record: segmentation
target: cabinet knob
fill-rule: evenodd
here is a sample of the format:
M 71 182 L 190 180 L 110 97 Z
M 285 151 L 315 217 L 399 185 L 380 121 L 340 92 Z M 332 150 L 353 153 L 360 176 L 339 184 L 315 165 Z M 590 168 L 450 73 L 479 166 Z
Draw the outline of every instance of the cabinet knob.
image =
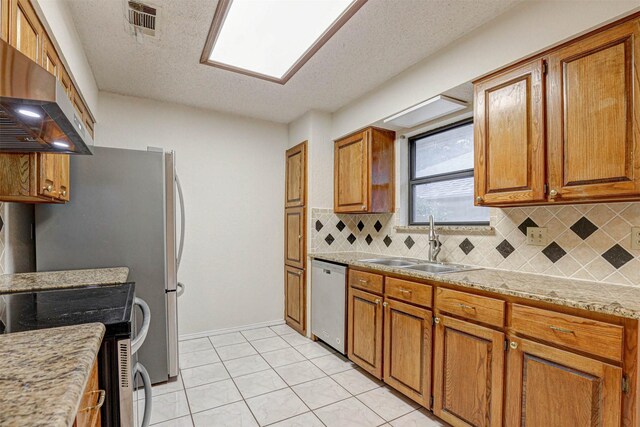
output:
M 510 342 L 510 348 L 515 350 L 516 348 L 517 350 L 518 344 L 517 342 Z
M 44 191 L 51 192 L 53 190 L 53 186 L 50 184 L 44 187 Z
M 437 324 L 441 323 L 440 322 L 440 318 L 436 317 L 434 319 L 434 323 Z
M 375 301 L 374 301 L 376 305 L 379 305 L 381 301 L 380 299 L 375 299 Z
M 302 235 L 300 235 L 299 234 L 298 239 L 302 239 Z
M 67 191 L 66 190 L 62 190 L 61 194 L 62 194 L 63 197 L 67 195 Z
M 366 207 L 364 204 L 361 208 L 362 211 L 366 211 Z
M 552 198 L 554 198 L 558 196 L 558 191 L 554 189 L 552 189 L 551 191 L 550 189 L 549 196 Z
M 389 305 L 388 302 L 384 302 L 383 305 L 383 307 L 387 307 Z
M 483 198 L 481 196 L 477 196 L 476 198 L 476 202 L 478 203 L 482 203 L 483 202 Z

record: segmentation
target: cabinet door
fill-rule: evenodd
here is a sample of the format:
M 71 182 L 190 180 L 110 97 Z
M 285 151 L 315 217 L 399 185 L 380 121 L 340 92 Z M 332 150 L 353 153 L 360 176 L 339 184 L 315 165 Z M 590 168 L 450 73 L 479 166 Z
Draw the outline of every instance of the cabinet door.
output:
M 291 207 L 304 206 L 306 203 L 305 189 L 306 185 L 306 142 L 305 142 L 286 151 L 286 194 L 285 207 Z
M 57 159 L 59 155 L 44 153 L 38 153 L 38 171 L 39 175 L 38 190 L 38 194 L 45 197 L 57 198 L 59 194 L 59 185 L 57 179 L 58 167 L 59 167 Z
M 301 333 L 305 334 L 306 302 L 306 287 L 304 270 L 286 266 L 285 269 L 285 320 L 288 325 Z
M 60 60 L 50 39 L 45 35 L 43 35 L 43 55 L 42 53 L 43 62 L 42 66 L 49 72 L 57 78 L 59 78 L 60 74 Z
M 348 300 L 348 353 L 349 359 L 377 378 L 382 380 L 383 332 L 383 314 L 381 297 L 349 287 Z
M 9 39 L 8 25 L 9 21 L 9 0 L 0 0 L 0 38 L 3 40 L 8 41 Z
M 306 255 L 305 246 L 305 211 L 303 207 L 285 209 L 285 264 L 299 268 L 304 268 Z
M 640 20 L 636 19 L 568 45 L 549 54 L 548 130 L 550 198 L 559 201 L 640 195 L 640 84 Z
M 42 65 L 41 50 L 42 52 L 42 39 L 43 31 L 38 19 L 28 0 L 11 0 L 10 14 L 11 24 L 10 44 L 17 48 L 21 52 L 33 60 Z
M 456 319 L 443 316 L 436 317 L 434 364 L 434 414 L 455 426 L 497 427 L 502 425 L 502 406 L 504 363 L 504 334 L 500 332 Z
M 584 426 L 617 427 L 621 426 L 621 393 L 622 373 L 621 368 L 588 358 L 523 339 L 513 338 L 510 343 L 507 377 L 505 422 L 507 426 L 546 427 Z
M 384 309 L 384 382 L 425 407 L 429 407 L 431 394 L 432 338 L 432 315 L 431 311 L 416 307 L 403 303 L 388 299 L 383 303 Z
M 489 205 L 520 204 L 545 200 L 545 150 L 544 115 L 545 91 L 542 58 L 479 82 L 475 86 L 475 120 L 474 118 L 476 204 Z
M 55 161 L 56 167 L 55 166 L 56 173 L 56 184 L 58 189 L 58 193 L 57 198 L 65 202 L 70 200 L 69 191 L 69 186 L 70 182 L 69 179 L 70 159 L 70 155 L 60 154 L 54 155 L 56 159 Z
M 370 132 L 366 131 L 335 142 L 334 147 L 334 212 L 360 212 L 368 210 L 369 190 L 369 146 Z

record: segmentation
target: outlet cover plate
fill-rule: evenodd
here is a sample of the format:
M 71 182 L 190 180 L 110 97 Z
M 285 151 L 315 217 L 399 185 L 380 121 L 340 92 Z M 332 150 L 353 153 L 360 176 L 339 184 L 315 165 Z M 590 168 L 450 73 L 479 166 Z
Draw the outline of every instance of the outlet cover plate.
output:
M 527 227 L 527 244 L 537 246 L 547 246 L 548 242 L 547 233 L 547 227 Z
M 640 227 L 632 227 L 631 230 L 631 249 L 636 250 L 640 250 Z

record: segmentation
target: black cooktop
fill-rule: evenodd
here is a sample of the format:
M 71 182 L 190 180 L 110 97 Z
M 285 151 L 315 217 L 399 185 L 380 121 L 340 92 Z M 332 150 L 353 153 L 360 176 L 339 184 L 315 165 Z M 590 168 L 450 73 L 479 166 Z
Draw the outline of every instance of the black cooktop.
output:
M 97 322 L 104 324 L 106 328 L 105 337 L 132 333 L 133 302 L 135 293 L 135 283 L 127 283 L 116 286 L 102 286 L 10 294 L 2 296 L 6 302 L 5 315 L 0 318 L 0 333 L 9 333 Z

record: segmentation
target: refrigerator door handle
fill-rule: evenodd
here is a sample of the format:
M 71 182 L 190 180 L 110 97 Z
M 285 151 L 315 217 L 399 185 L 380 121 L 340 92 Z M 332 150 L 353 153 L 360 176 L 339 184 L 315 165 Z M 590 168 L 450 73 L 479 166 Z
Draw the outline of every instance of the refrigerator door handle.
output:
M 179 297 L 184 294 L 185 290 L 185 286 L 183 283 L 179 282 L 177 284 L 178 291 L 177 289 L 177 297 Z
M 146 369 L 141 363 L 137 362 L 134 366 L 134 379 L 136 374 L 139 374 L 141 378 L 143 384 L 145 396 L 144 403 L 144 409 L 142 422 L 141 427 L 148 427 L 150 423 L 151 414 L 152 406 L 152 395 L 151 380 L 149 375 Z M 138 404 L 137 400 L 134 404 Z
M 139 332 L 136 336 L 131 343 L 131 353 L 134 354 L 139 350 L 147 336 L 149 330 L 151 314 L 150 309 L 146 302 L 140 298 L 135 297 L 134 304 L 140 307 L 142 312 L 143 317 L 142 326 Z
M 181 223 L 180 230 L 181 228 L 180 236 L 180 240 L 177 257 L 177 269 L 178 271 L 181 262 L 184 245 L 185 227 L 185 213 L 184 200 L 182 188 L 180 182 L 179 176 L 176 173 L 175 178 L 177 190 L 180 203 L 180 211 Z

